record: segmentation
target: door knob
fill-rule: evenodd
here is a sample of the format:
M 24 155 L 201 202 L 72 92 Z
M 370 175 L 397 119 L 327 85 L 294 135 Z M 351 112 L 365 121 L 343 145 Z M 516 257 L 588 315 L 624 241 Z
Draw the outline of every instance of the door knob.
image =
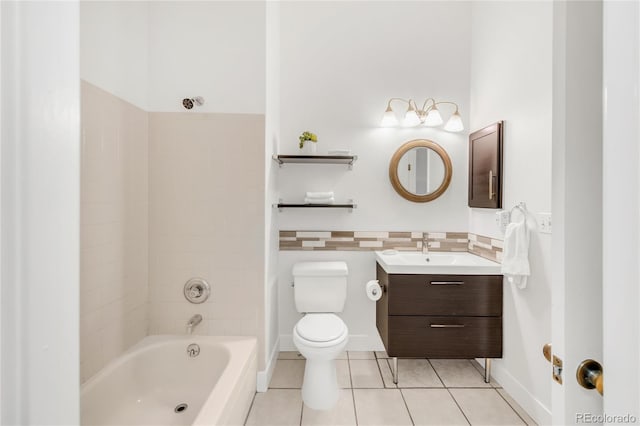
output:
M 580 364 L 576 372 L 576 379 L 581 386 L 587 389 L 596 389 L 603 396 L 603 370 L 601 364 L 596 361 L 591 359 L 587 359 Z
M 552 347 L 551 343 L 548 343 L 544 345 L 542 351 L 545 358 L 548 362 L 551 362 L 552 360 Z

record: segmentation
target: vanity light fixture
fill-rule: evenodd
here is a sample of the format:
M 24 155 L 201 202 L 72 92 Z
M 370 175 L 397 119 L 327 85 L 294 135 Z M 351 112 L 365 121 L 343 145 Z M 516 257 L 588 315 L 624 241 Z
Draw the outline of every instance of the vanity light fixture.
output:
M 413 99 L 406 100 L 401 98 L 391 98 L 388 102 L 387 107 L 382 117 L 381 126 L 386 127 L 393 127 L 399 124 L 395 113 L 391 106 L 392 102 L 397 101 L 403 102 L 407 107 L 402 124 L 403 126 L 408 127 L 416 126 L 422 124 L 426 126 L 433 127 L 439 126 L 443 124 L 443 120 L 437 105 L 448 104 L 455 106 L 455 110 L 444 126 L 444 130 L 451 132 L 459 132 L 464 130 L 464 125 L 456 103 L 447 101 L 442 101 L 438 102 L 432 98 L 427 98 L 420 109 Z

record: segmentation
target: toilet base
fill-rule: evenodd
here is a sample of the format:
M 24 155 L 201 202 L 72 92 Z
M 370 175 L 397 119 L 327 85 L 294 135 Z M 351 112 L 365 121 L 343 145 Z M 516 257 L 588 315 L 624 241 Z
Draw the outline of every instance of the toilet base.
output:
M 312 409 L 321 410 L 328 410 L 334 407 L 337 402 L 339 394 L 336 371 L 336 365 L 335 360 L 313 360 L 307 359 L 305 367 L 303 384 L 302 389 L 302 398 L 306 406 Z

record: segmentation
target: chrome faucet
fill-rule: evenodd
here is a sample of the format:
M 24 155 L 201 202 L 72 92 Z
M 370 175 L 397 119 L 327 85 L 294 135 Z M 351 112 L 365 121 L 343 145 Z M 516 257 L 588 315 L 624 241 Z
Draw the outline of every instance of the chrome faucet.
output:
M 427 233 L 426 232 L 423 236 L 422 247 L 422 254 L 427 255 L 429 254 L 429 245 Z
M 194 328 L 199 324 L 201 323 L 203 319 L 202 315 L 198 314 L 192 316 L 189 320 L 186 327 L 187 329 L 187 334 L 192 334 L 193 328 Z

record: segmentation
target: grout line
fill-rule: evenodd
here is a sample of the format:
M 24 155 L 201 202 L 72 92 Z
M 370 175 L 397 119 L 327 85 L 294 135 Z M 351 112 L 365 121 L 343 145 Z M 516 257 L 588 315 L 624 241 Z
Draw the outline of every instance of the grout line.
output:
M 257 397 L 257 391 L 256 393 L 255 391 L 254 396 L 250 405 L 250 407 L 245 418 L 243 425 L 247 425 L 246 424 L 253 408 L 255 401 L 256 395 Z
M 383 389 L 386 388 L 386 387 L 383 375 L 381 370 L 380 365 L 377 359 L 374 360 L 376 366 L 379 373 L 380 379 L 382 383 L 382 387 Z
M 399 389 L 399 391 L 401 395 L 401 397 L 405 405 L 405 407 L 409 415 L 411 421 L 413 426 L 415 426 L 415 421 L 414 421 L 407 403 L 406 402 L 404 395 L 401 389 Z
M 499 395 L 509 406 L 515 413 L 523 422 L 526 425 L 530 425 L 527 422 L 518 412 L 508 400 L 503 396 L 501 392 L 494 388 L 494 389 Z
M 471 425 L 471 423 L 466 414 L 454 396 L 449 388 L 446 388 L 447 391 L 450 395 L 456 405 L 459 409 L 460 411 L 463 415 L 467 422 Z
M 387 368 L 388 368 L 391 375 L 391 384 L 394 386 L 391 388 L 395 388 L 397 389 L 399 388 L 398 384 L 394 383 L 393 380 L 393 373 L 391 367 L 389 363 L 389 358 L 388 358 L 384 360 L 386 362 Z
M 351 387 L 350 386 L 352 396 L 352 400 L 354 416 L 355 420 L 356 426 L 358 425 L 358 419 L 355 401 L 355 394 L 352 381 L 351 369 L 350 365 L 350 361 L 348 355 L 348 351 L 347 354 L 347 363 L 349 374 L 349 380 Z
M 301 402 L 300 417 L 299 426 L 302 426 L 303 416 L 304 407 L 304 403 L 302 400 Z
M 440 375 L 436 369 L 433 365 L 430 359 L 427 359 L 428 363 L 431 367 L 438 378 L 442 384 L 443 388 L 447 388 L 447 386 L 444 382 L 440 376 Z
M 431 360 L 427 360 L 432 367 L 435 373 L 442 383 L 444 387 L 447 391 L 460 411 L 463 415 L 466 421 L 471 425 L 471 423 L 466 414 L 458 402 L 455 398 L 451 391 L 444 383 L 444 382 L 440 376 L 436 369 L 431 362 Z

